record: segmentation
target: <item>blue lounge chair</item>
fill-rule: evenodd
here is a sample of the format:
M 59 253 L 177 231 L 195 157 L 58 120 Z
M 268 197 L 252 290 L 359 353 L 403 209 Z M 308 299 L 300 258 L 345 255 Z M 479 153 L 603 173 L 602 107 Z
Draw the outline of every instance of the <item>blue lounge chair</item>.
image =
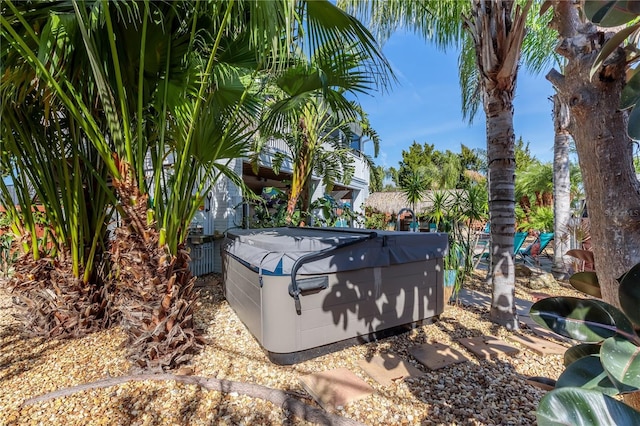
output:
M 527 247 L 523 249 L 516 251 L 516 256 L 518 256 L 526 263 L 532 264 L 531 259 L 535 260 L 538 264 L 538 258 L 548 246 L 549 242 L 553 240 L 554 236 L 553 231 L 548 233 L 540 233 L 534 242 Z M 532 248 L 537 244 L 539 244 L 539 248 L 538 253 L 534 256 L 532 253 Z
M 518 254 L 528 234 L 527 232 L 516 232 L 514 235 L 514 256 Z M 488 259 L 490 254 L 488 248 L 488 241 L 484 242 L 487 246 L 483 248 L 482 252 L 474 256 L 476 260 L 474 268 L 475 266 L 476 268 L 482 259 Z
M 516 232 L 514 238 L 514 255 L 516 255 L 520 252 L 521 248 L 525 241 L 528 234 L 527 232 Z

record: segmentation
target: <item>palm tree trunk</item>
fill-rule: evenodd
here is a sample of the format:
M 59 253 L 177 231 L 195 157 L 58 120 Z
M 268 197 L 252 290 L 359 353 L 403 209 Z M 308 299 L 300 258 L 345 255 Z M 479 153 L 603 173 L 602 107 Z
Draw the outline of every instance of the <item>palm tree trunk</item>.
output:
M 306 161 L 301 161 L 299 167 L 294 169 L 292 175 L 291 186 L 287 203 L 287 210 L 286 221 L 287 225 L 299 225 L 297 223 L 293 224 L 293 217 L 299 200 L 306 188 L 305 167 Z
M 512 94 L 501 90 L 494 90 L 486 94 L 484 106 L 486 115 L 489 194 L 489 210 L 491 226 L 491 243 L 492 251 L 489 280 L 492 285 L 492 304 L 490 314 L 493 321 L 510 329 L 518 329 L 518 319 L 515 306 L 515 270 L 514 257 L 515 211 L 515 136 L 513 130 L 513 117 Z
M 305 191 L 309 191 L 308 184 L 313 166 L 312 161 L 312 147 L 310 147 L 309 137 L 306 133 L 306 125 L 302 119 L 300 120 L 301 136 L 302 140 L 300 144 L 299 152 L 294 153 L 294 163 L 292 175 L 291 186 L 287 203 L 287 208 L 286 221 L 287 225 L 292 225 L 293 217 L 298 201 Z
M 196 328 L 193 318 L 197 293 L 193 288 L 195 280 L 189 269 L 189 256 L 183 244 L 179 244 L 175 255 L 170 254 L 167 246 L 160 244 L 160 234 L 155 224 L 147 221 L 147 194 L 142 194 L 126 162 L 119 162 L 122 178 L 113 180 L 113 184 L 122 202 L 123 216 L 110 247 L 112 265 L 111 284 L 114 291 L 115 304 L 122 317 L 122 325 L 128 335 L 130 350 L 128 355 L 137 368 L 147 370 L 164 370 L 174 368 L 188 361 L 202 347 L 200 333 Z
M 569 249 L 569 237 L 568 228 L 571 217 L 570 206 L 570 174 L 569 153 L 571 137 L 568 131 L 569 119 L 569 113 L 568 106 L 560 101 L 559 95 L 554 95 L 554 125 L 555 129 L 554 148 L 554 242 L 554 254 L 552 271 L 557 278 L 566 278 L 567 270 L 564 260 L 564 255 Z
M 482 89 L 487 131 L 487 151 L 492 254 L 488 280 L 492 287 L 492 303 L 490 314 L 492 320 L 510 329 L 518 329 L 518 318 L 515 306 L 515 275 L 514 252 L 515 216 L 515 137 L 513 127 L 513 97 L 515 92 L 517 72 L 525 30 L 526 17 L 532 3 L 527 1 L 523 6 L 514 6 L 514 2 L 503 0 L 473 0 L 472 5 L 472 13 L 470 17 L 465 17 L 465 24 L 473 37 Z

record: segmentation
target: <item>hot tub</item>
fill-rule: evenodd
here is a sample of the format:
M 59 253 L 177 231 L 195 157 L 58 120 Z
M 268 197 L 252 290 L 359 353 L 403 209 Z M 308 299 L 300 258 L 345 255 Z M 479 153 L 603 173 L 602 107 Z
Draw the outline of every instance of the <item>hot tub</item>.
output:
M 344 228 L 270 228 L 266 229 L 228 230 L 223 248 L 223 281 L 225 297 L 240 319 L 267 352 L 272 361 L 281 364 L 292 364 L 339 348 L 396 333 L 442 313 L 444 306 L 443 275 L 443 256 L 447 248 L 447 235 L 438 233 L 418 233 L 387 231 L 373 231 Z

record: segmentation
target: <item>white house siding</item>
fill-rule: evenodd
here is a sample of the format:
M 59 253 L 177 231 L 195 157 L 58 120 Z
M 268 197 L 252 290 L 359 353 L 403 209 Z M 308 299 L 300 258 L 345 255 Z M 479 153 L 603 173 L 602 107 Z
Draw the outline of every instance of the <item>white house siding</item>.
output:
M 210 272 L 215 272 L 220 273 L 222 270 L 222 265 L 220 247 L 224 241 L 219 238 L 230 228 L 242 226 L 242 195 L 240 189 L 226 177 L 221 177 L 214 186 L 213 190 L 212 205 L 210 213 L 214 229 L 213 233 L 217 236 L 214 243 L 214 257 L 213 268 Z M 240 177 L 242 173 L 242 159 L 235 159 L 229 165 Z

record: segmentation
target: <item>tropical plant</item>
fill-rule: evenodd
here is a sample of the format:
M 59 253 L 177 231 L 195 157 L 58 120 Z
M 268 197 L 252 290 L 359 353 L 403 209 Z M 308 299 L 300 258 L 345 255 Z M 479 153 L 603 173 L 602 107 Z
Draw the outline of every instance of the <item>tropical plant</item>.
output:
M 456 192 L 454 201 L 455 211 L 461 227 L 459 233 L 463 240 L 464 256 L 466 260 L 464 267 L 464 277 L 469 276 L 474 270 L 473 257 L 474 244 L 472 232 L 470 232 L 469 225 L 474 221 L 478 221 L 485 222 L 488 217 L 488 193 L 485 185 L 475 184 L 464 190 Z
M 353 147 L 351 143 L 354 137 L 368 137 L 373 141 L 375 156 L 379 148 L 379 139 L 375 131 L 371 128 L 366 114 L 356 102 L 347 99 L 346 94 L 365 93 L 375 89 L 378 82 L 370 75 L 361 71 L 371 59 L 344 42 L 337 51 L 335 42 L 317 48 L 309 57 L 296 57 L 294 65 L 276 78 L 270 91 L 272 95 L 268 100 L 260 129 L 260 137 L 256 141 L 252 163 L 256 169 L 259 165 L 260 156 L 271 139 L 283 140 L 288 146 L 287 152 L 278 151 L 271 162 L 276 175 L 285 161 L 291 164 L 292 172 L 287 209 L 287 223 L 292 224 L 292 217 L 300 198 L 304 212 L 309 211 L 311 179 L 313 173 L 321 177 L 324 185 L 331 187 L 336 181 L 349 183 L 354 171 Z M 371 158 L 357 149 L 357 154 L 366 162 L 370 170 L 375 168 Z M 308 223 L 308 217 L 302 219 Z
M 525 196 L 534 200 L 534 206 L 552 206 L 553 180 L 553 166 L 551 162 L 544 162 L 534 161 L 525 168 L 519 170 L 516 176 L 516 197 L 519 198 Z
M 349 42 L 357 54 L 384 62 L 362 25 L 328 2 L 226 2 L 89 2 L 13 3 L 9 1 L 1 3 L 3 90 L 3 119 L 8 111 L 12 125 L 3 127 L 2 138 L 22 147 L 10 153 L 2 150 L 2 166 L 13 173 L 13 183 L 22 189 L 24 222 L 32 229 L 30 186 L 41 180 L 45 186 L 35 191 L 55 227 L 55 236 L 62 247 L 52 266 L 64 271 L 66 259 L 73 259 L 68 286 L 62 289 L 66 305 L 48 307 L 46 313 L 75 308 L 60 327 L 56 319 L 48 331 L 69 328 L 71 334 L 87 323 L 81 313 L 109 317 L 92 309 L 117 305 L 129 334 L 133 359 L 141 366 L 166 368 L 187 361 L 199 342 L 192 315 L 196 295 L 184 243 L 191 220 L 215 179 L 223 173 L 239 182 L 227 166 L 229 160 L 246 154 L 259 110 L 256 100 L 262 73 L 290 66 L 289 57 L 302 46 L 312 48 L 329 40 Z M 100 250 L 108 251 L 111 268 L 107 285 L 93 272 Z M 115 207 L 118 211 L 120 223 L 110 244 L 104 227 Z M 45 275 L 39 280 L 45 289 L 63 274 Z M 38 136 L 44 142 L 28 152 L 27 148 Z M 152 178 L 147 180 L 147 159 L 151 162 Z M 82 229 L 85 219 L 95 228 Z M 383 73 L 373 73 L 371 79 L 384 78 Z M 32 242 L 33 259 L 40 257 Z M 68 239 L 64 232 L 64 225 L 71 229 Z M 78 207 L 91 206 L 89 214 Z M 51 163 L 55 172 L 47 175 Z M 173 164 L 165 173 L 165 163 Z M 48 152 L 45 144 L 53 140 Z M 81 295 L 84 300 L 73 303 Z
M 369 191 L 370 193 L 383 191 L 384 186 L 384 180 L 387 175 L 387 172 L 384 167 L 385 166 L 377 165 L 370 169 L 369 182 Z
M 525 231 L 534 230 L 542 232 L 552 232 L 554 228 L 554 215 L 553 208 L 549 206 L 541 206 L 539 207 L 534 207 L 529 213 L 525 220 L 519 223 L 517 228 L 521 231 Z
M 286 226 L 286 212 L 287 196 L 285 192 L 277 188 L 271 187 L 263 188 L 261 196 L 247 200 L 246 201 L 250 206 L 253 211 L 250 228 L 262 228 Z
M 14 237 L 10 234 L 0 234 L 0 273 L 6 278 L 10 276 L 12 272 L 12 268 L 18 257 L 18 253 L 13 246 Z
M 451 192 L 438 190 L 439 191 L 431 191 L 427 197 L 430 203 L 430 206 L 425 213 L 430 223 L 434 223 L 436 225 L 436 229 L 441 232 L 446 232 L 449 227 L 449 223 L 446 221 L 451 217 L 449 213 L 451 208 Z
M 492 303 L 490 313 L 492 320 L 509 328 L 518 328 L 518 324 L 513 295 L 515 264 L 513 260 L 513 234 L 515 226 L 514 205 L 514 190 L 515 162 L 512 101 L 515 92 L 516 78 L 526 26 L 526 19 L 532 2 L 527 2 L 522 8 L 506 1 L 486 1 L 474 0 L 471 11 L 464 19 L 465 26 L 469 31 L 473 40 L 487 126 L 487 144 L 490 204 L 491 238 L 492 255 L 489 279 L 491 283 L 494 302 L 500 299 L 507 301 L 499 304 Z
M 602 27 L 617 27 L 617 33 L 605 42 L 592 65 L 590 72 L 591 79 L 597 73 L 599 69 L 610 57 L 622 54 L 618 49 L 623 45 L 622 53 L 626 60 L 626 67 L 630 70 L 627 74 L 627 83 L 622 92 L 620 103 L 620 110 L 629 110 L 628 133 L 631 138 L 640 140 L 640 111 L 637 107 L 640 100 L 640 68 L 630 68 L 640 60 L 638 53 L 638 43 L 640 39 L 640 23 L 637 18 L 640 14 L 640 8 L 635 2 L 623 1 L 587 1 L 585 5 L 585 14 L 592 22 Z
M 400 189 L 410 204 L 415 215 L 416 213 L 416 205 L 425 198 L 429 180 L 426 171 L 423 169 L 417 169 L 409 172 L 405 175 L 403 180 L 400 181 Z
M 47 4 L 41 35 L 31 32 L 29 4 L 22 11 L 6 1 L 9 13 L 2 16 L 3 35 L 11 49 L 7 55 L 17 58 L 16 69 L 27 69 L 38 78 L 21 82 L 27 86 L 36 80 L 43 89 L 36 101 L 47 102 L 52 93 L 57 105 L 51 116 L 38 121 L 37 116 L 20 132 L 5 135 L 23 150 L 14 150 L 16 186 L 27 188 L 36 181 L 36 193 L 56 225 L 55 236 L 65 242 L 79 240 L 80 244 L 72 243 L 73 277 L 83 274 L 82 284 L 93 291 L 75 291 L 71 281 L 66 306 L 79 294 L 88 294 L 87 306 L 118 306 L 132 343 L 132 355 L 141 367 L 169 367 L 186 361 L 198 344 L 193 326 L 192 313 L 196 296 L 188 266 L 189 258 L 183 244 L 191 220 L 200 203 L 202 187 L 224 169 L 216 160 L 241 155 L 247 134 L 245 130 L 247 93 L 240 81 L 240 67 L 214 67 L 218 58 L 231 59 L 228 52 L 247 54 L 235 46 L 236 35 L 222 39 L 234 25 L 227 19 L 203 21 L 193 5 L 142 2 L 119 5 L 110 2 Z M 115 206 L 121 219 L 110 248 L 110 289 L 92 276 L 95 255 L 106 248 L 106 226 Z M 153 210 L 148 212 L 149 183 L 145 178 L 145 157 L 151 157 L 155 185 Z M 25 150 L 44 123 L 57 145 L 46 142 L 29 151 Z M 173 159 L 174 177 L 170 186 L 163 180 L 164 160 L 168 155 Z M 233 4 L 207 4 L 218 18 L 232 14 Z M 74 314 L 56 330 L 87 322 Z M 231 84 L 233 96 L 219 96 Z M 92 206 L 89 211 L 78 212 L 78 206 Z M 84 230 L 82 239 L 72 234 L 79 229 Z M 53 164 L 52 172 L 45 171 L 44 163 Z M 69 238 L 63 226 L 71 228 Z M 88 220 L 90 227 L 79 226 Z M 116 38 L 127 41 L 116 44 Z
M 436 224 L 437 231 L 448 233 L 449 250 L 444 259 L 445 269 L 460 271 L 456 278 L 454 294 L 458 292 L 465 280 L 473 271 L 473 236 L 469 229 L 470 221 L 486 220 L 488 211 L 487 192 L 485 187 L 481 185 L 474 185 L 467 189 L 452 191 L 432 191 L 429 196 L 431 207 L 424 213 L 429 221 Z
M 350 203 L 346 203 L 338 202 L 329 195 L 325 195 L 312 202 L 310 207 L 312 212 L 316 211 L 320 213 L 319 215 L 314 215 L 312 224 L 315 226 L 330 227 L 341 227 L 352 226 L 363 221 L 363 216 L 352 209 Z
M 618 394 L 637 395 L 640 389 L 640 263 L 619 278 L 619 298 L 621 310 L 601 300 L 566 297 L 554 297 L 538 301 L 530 309 L 530 317 L 539 324 L 562 336 L 585 342 L 567 350 L 564 357 L 565 369 L 556 382 L 554 390 L 541 399 L 537 412 L 537 420 L 539 425 L 554 425 L 561 424 L 584 425 L 634 424 L 640 423 L 640 412 L 626 404 L 610 397 Z M 590 281 L 586 285 L 584 278 L 570 281 L 577 289 L 591 295 L 600 295 L 597 281 Z
M 364 227 L 367 229 L 375 229 L 384 230 L 388 228 L 387 216 L 385 213 L 377 212 L 365 209 L 364 222 Z

